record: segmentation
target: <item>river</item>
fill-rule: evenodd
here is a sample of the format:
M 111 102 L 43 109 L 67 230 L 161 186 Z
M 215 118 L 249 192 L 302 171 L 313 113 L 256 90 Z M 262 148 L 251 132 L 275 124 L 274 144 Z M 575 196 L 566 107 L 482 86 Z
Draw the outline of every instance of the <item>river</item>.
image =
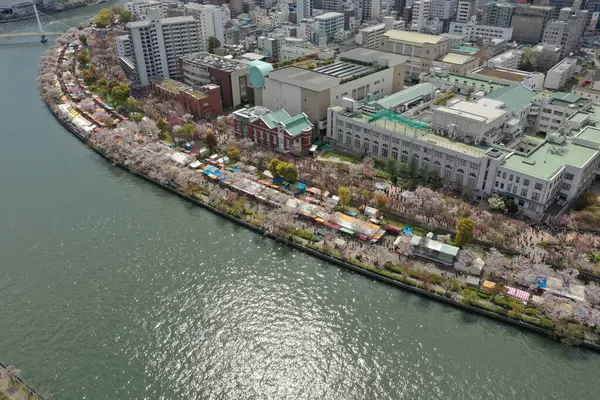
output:
M 341 269 L 275 243 L 190 204 L 116 168 L 86 148 L 53 119 L 38 96 L 35 81 L 38 60 L 45 47 L 35 41 L 12 40 L 0 46 L 0 122 L 0 361 L 22 368 L 24 379 L 53 399 L 542 399 L 597 399 L 600 388 L 600 354 L 562 346 L 546 338 L 448 307 Z M 55 15 L 71 22 L 82 18 L 100 5 Z

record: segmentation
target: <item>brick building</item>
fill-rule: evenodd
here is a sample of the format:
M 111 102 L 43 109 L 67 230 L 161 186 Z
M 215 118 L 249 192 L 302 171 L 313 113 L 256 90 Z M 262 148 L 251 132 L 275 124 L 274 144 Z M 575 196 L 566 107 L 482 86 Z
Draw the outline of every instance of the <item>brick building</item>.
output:
M 149 80 L 152 91 L 163 99 L 177 100 L 185 109 L 185 110 L 196 117 L 205 118 L 215 118 L 222 114 L 222 110 L 221 91 L 218 85 L 208 84 L 195 89 L 182 83 L 167 78 L 157 77 L 153 77 Z
M 234 126 L 236 136 L 243 137 L 253 141 L 258 144 L 268 147 L 276 151 L 284 153 L 300 151 L 306 153 L 312 144 L 315 131 L 314 125 L 310 122 L 306 114 L 302 113 L 292 117 L 284 109 L 274 112 L 266 108 L 259 106 L 251 108 L 243 108 L 233 113 L 234 117 Z

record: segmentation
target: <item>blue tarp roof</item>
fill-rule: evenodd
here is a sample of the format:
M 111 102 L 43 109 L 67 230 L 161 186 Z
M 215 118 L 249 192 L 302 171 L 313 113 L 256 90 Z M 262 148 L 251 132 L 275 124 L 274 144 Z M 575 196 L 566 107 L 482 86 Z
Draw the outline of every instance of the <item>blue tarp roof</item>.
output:
M 306 191 L 306 190 L 308 186 L 308 185 L 301 182 L 298 182 L 298 190 L 302 192 Z
M 409 226 L 408 226 L 402 231 L 405 233 L 414 234 L 414 230 Z

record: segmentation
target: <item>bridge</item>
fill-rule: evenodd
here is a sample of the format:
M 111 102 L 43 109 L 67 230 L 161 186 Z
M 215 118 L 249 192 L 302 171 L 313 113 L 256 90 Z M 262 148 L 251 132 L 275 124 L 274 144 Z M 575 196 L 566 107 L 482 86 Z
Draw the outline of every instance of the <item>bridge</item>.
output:
M 61 36 L 70 26 L 48 15 L 37 9 L 36 4 L 31 3 L 32 11 L 23 15 L 23 16 L 0 23 L 0 39 L 16 38 L 21 37 L 31 37 L 40 36 L 40 43 L 46 43 L 49 36 Z M 52 25 L 52 31 L 45 31 L 44 26 Z

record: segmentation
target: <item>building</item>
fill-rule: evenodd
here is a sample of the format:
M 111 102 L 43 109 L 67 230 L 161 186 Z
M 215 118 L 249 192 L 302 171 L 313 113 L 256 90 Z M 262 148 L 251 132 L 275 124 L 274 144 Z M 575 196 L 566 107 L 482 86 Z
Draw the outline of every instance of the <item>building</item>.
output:
M 444 56 L 433 62 L 433 66 L 443 68 L 451 73 L 459 75 L 466 75 L 470 71 L 478 67 L 479 67 L 479 59 L 476 57 L 452 53 L 448 53 L 448 54 Z
M 381 48 L 383 34 L 388 31 L 393 29 L 400 30 L 404 30 L 405 26 L 405 22 L 401 20 L 395 20 L 390 17 L 385 17 L 386 21 L 383 23 L 361 28 L 355 38 L 355 42 L 362 47 L 378 50 Z
M 297 0 L 296 3 L 296 10 L 297 20 L 299 23 L 302 19 L 311 18 L 313 14 L 313 0 Z
M 517 4 L 515 7 L 511 22 L 511 27 L 513 27 L 513 35 L 512 39 L 520 43 L 538 44 L 542 42 L 542 39 L 545 28 L 552 15 L 554 8 L 547 6 L 534 6 L 522 4 Z
M 318 55 L 319 59 L 329 59 L 334 57 L 334 51 L 330 49 L 326 49 L 320 48 L 311 43 L 299 38 L 286 38 L 284 43 L 280 51 L 280 61 L 289 61 L 303 57 L 316 54 Z
M 548 134 L 559 130 L 562 128 L 569 117 L 578 112 L 589 110 L 592 105 L 592 101 L 574 94 L 562 92 L 540 92 L 534 98 L 531 113 L 537 116 L 537 124 L 534 130 L 539 134 Z
M 481 97 L 493 91 L 510 85 L 505 83 L 495 82 L 494 79 L 482 79 L 470 77 L 463 75 L 453 74 L 444 68 L 432 68 L 431 72 L 421 75 L 421 82 L 429 82 L 433 84 L 443 92 L 447 93 L 451 92 L 476 97 Z
M 476 8 L 477 0 L 458 0 L 457 12 L 456 17 L 456 22 L 462 23 L 466 23 L 470 21 L 472 17 L 476 15 Z
M 517 69 L 480 67 L 467 73 L 466 76 L 482 80 L 488 80 L 506 85 L 523 85 L 535 91 L 542 89 L 544 80 L 544 75 L 537 72 L 522 71 Z
M 434 99 L 437 91 L 437 87 L 430 83 L 420 83 L 385 97 L 379 100 L 368 103 L 378 110 L 387 110 L 402 113 L 407 111 L 416 105 L 427 103 Z
M 361 0 L 359 6 L 361 18 L 361 22 L 375 20 L 380 16 L 381 10 L 381 0 Z
M 194 89 L 189 86 L 171 79 L 159 77 L 150 77 L 150 86 L 154 93 L 165 100 L 174 100 L 179 102 L 188 113 L 200 118 L 216 118 L 222 114 L 222 105 L 221 101 L 220 90 L 218 86 L 210 84 Z
M 184 10 L 186 15 L 190 15 L 200 22 L 200 33 L 205 43 L 207 43 L 209 37 L 216 37 L 222 45 L 225 43 L 224 21 L 224 13 L 222 7 L 211 5 L 206 5 L 195 3 L 187 3 Z
M 486 67 L 495 69 L 496 68 L 501 68 L 518 69 L 520 63 L 521 57 L 521 51 L 517 49 L 512 49 L 498 55 L 488 60 L 485 65 Z
M 133 54 L 133 50 L 131 45 L 131 41 L 129 35 L 121 35 L 116 37 L 115 38 L 115 49 L 117 58 L 124 57 L 131 57 Z
M 149 12 L 149 19 L 127 23 L 128 35 L 131 41 L 132 57 L 121 57 L 121 65 L 125 67 L 125 71 L 128 76 L 136 78 L 133 81 L 143 87 L 149 85 L 149 77 L 160 76 L 166 78 L 181 78 L 178 62 L 178 57 L 188 54 L 204 50 L 205 48 L 199 22 L 190 16 L 167 18 L 160 19 L 160 10 L 152 8 Z M 130 70 L 133 65 L 135 70 Z
M 363 106 L 351 100 L 344 100 L 342 104 L 329 107 L 326 140 L 332 145 L 346 151 L 368 155 L 383 161 L 391 159 L 404 164 L 412 163 L 416 168 L 438 172 L 447 186 L 461 189 L 475 199 L 484 199 L 495 194 L 513 199 L 523 214 L 535 219 L 544 221 L 559 215 L 567 209 L 569 202 L 577 198 L 589 185 L 595 176 L 599 161 L 600 129 L 588 126 L 571 139 L 555 133 L 547 139 L 542 139 L 516 135 L 508 146 L 503 145 L 505 136 L 502 132 L 506 123 L 512 119 L 511 112 L 507 114 L 502 101 L 483 99 L 482 103 L 460 105 L 460 101 L 456 103 L 454 112 L 445 110 L 439 114 L 439 125 L 449 122 L 447 126 L 434 129 L 430 123 L 411 119 L 387 110 L 375 111 L 369 106 Z M 474 121 L 479 129 L 458 124 Z M 475 137 L 484 139 L 475 144 Z M 479 136 L 469 137 L 467 131 Z M 504 118 L 508 118 L 504 124 L 499 124 Z M 499 142 L 486 142 L 495 138 Z
M 482 25 L 477 25 L 475 17 L 466 23 L 452 22 L 450 24 L 449 33 L 453 35 L 460 35 L 464 36 L 466 40 L 471 42 L 476 41 L 479 39 L 501 39 L 506 41 L 510 40 L 513 34 L 513 27 L 501 27 Z
M 559 18 L 560 12 L 563 8 L 567 7 L 571 7 L 574 3 L 574 0 L 547 0 L 547 4 L 552 7 L 553 7 L 553 12 L 551 18 L 555 20 Z M 578 9 L 580 8 L 579 6 Z
M 167 17 L 166 16 L 164 4 L 160 1 L 156 0 L 136 0 L 124 4 L 124 7 L 139 19 L 143 19 L 148 17 L 148 11 L 153 8 L 157 8 L 161 10 L 161 18 Z
M 322 0 L 322 4 L 321 9 L 324 11 L 339 12 L 343 12 L 344 10 L 344 1 L 342 0 Z
M 199 52 L 186 55 L 179 58 L 180 74 L 186 84 L 195 87 L 203 86 L 211 83 L 217 85 L 220 89 L 223 108 L 232 108 L 237 107 L 244 103 L 248 102 L 247 88 L 249 64 L 237 60 L 219 56 L 205 52 Z
M 410 30 L 414 32 L 422 32 L 424 29 L 427 22 L 430 18 L 430 13 L 429 15 L 430 7 L 430 0 L 417 0 L 413 2 L 412 9 L 412 19 L 410 27 Z
M 256 143 L 270 148 L 276 151 L 284 153 L 293 152 L 296 148 L 305 154 L 312 144 L 315 133 L 315 128 L 306 115 L 301 113 L 293 117 L 284 109 L 273 112 L 263 107 L 257 106 L 252 108 L 244 108 L 234 112 L 234 131 L 236 136 L 250 140 Z
M 512 18 L 515 8 L 515 4 L 492 1 L 484 5 L 482 15 L 481 24 L 484 25 L 500 27 L 510 27 Z
M 376 100 L 401 90 L 404 86 L 404 69 L 406 57 L 363 48 L 357 48 L 340 54 L 340 61 L 312 69 L 307 69 L 294 66 L 273 70 L 263 64 L 257 64 L 251 68 L 249 73 L 251 86 L 255 88 L 256 104 L 274 110 L 285 109 L 294 114 L 305 113 L 313 123 L 319 123 L 318 130 L 324 129 L 325 125 L 327 107 L 340 101 L 343 96 L 360 100 L 368 98 Z
M 267 57 L 276 59 L 280 59 L 280 51 L 285 41 L 285 36 L 282 34 L 272 34 L 269 37 L 261 36 L 257 38 L 257 48 L 261 54 Z
M 562 48 L 561 56 L 566 57 L 571 53 L 579 50 L 579 44 L 583 35 L 588 11 L 577 8 L 581 5 L 580 1 L 576 0 L 572 7 L 567 7 L 560 10 L 559 20 L 552 20 L 547 23 L 543 36 L 543 43 L 553 44 Z
M 566 85 L 568 81 L 575 73 L 577 62 L 575 58 L 566 58 L 551 68 L 546 74 L 544 85 L 546 89 L 554 90 L 558 90 L 562 88 Z
M 452 49 L 452 45 L 461 43 L 461 39 L 452 36 L 438 35 L 433 35 L 395 30 L 387 31 L 383 36 L 382 51 L 406 56 L 411 59 L 410 64 L 406 63 L 406 73 L 407 77 L 418 78 L 421 73 L 429 71 L 433 65 L 433 61 L 446 54 Z
M 538 65 L 543 65 L 551 67 L 556 64 L 560 60 L 562 47 L 551 44 L 546 44 L 542 43 L 535 46 L 531 49 L 531 53 L 533 58 L 534 63 Z
M 440 20 L 445 21 L 450 20 L 455 17 L 457 9 L 458 0 L 431 0 L 430 5 L 430 10 L 429 12 L 430 18 L 437 18 Z
M 313 18 L 317 21 L 318 29 L 324 31 L 328 41 L 332 40 L 337 32 L 344 30 L 344 14 L 336 12 L 328 12 Z

